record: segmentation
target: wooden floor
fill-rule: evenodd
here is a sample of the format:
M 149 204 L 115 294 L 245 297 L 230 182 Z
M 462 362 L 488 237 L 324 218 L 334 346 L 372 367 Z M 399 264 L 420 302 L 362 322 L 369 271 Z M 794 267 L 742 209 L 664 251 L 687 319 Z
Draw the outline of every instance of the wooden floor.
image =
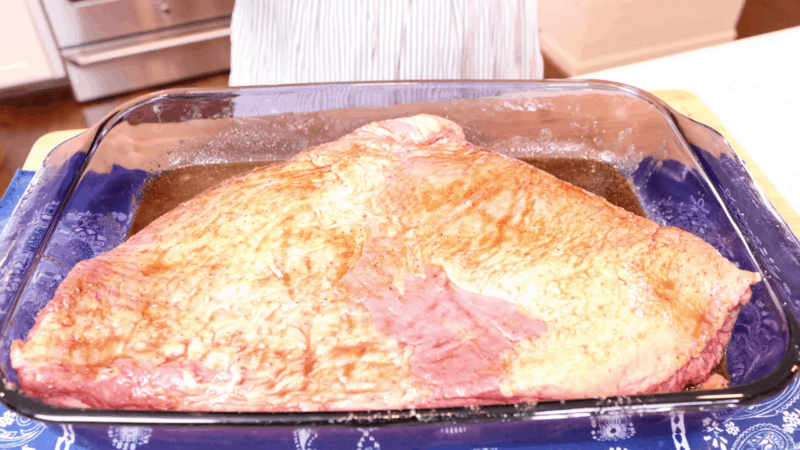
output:
M 228 86 L 228 74 L 219 74 L 176 84 L 85 104 L 77 103 L 69 90 L 65 88 L 23 96 L 0 99 L 0 193 L 4 192 L 14 172 L 22 166 L 33 143 L 41 136 L 49 132 L 55 131 L 89 127 L 119 105 L 138 96 L 155 90 L 173 87 L 199 87 L 220 88 Z M 800 0 L 746 0 L 737 28 L 739 39 L 787 28 L 800 25 Z M 545 58 L 545 78 L 564 78 L 565 74 Z
M 31 147 L 40 136 L 53 131 L 86 128 L 96 123 L 118 106 L 141 95 L 163 89 L 176 87 L 223 88 L 228 86 L 228 73 L 223 73 L 170 85 L 87 103 L 77 103 L 68 87 L 24 96 L 0 99 L 0 194 L 5 191 L 15 171 L 21 168 Z
M 800 26 L 800 0 L 746 0 L 736 28 L 738 38 L 741 39 L 797 26 Z

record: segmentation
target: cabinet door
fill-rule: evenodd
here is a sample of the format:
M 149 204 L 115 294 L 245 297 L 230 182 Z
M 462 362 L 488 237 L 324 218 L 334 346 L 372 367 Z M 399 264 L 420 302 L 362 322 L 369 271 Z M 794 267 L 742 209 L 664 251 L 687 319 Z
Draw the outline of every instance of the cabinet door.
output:
M 7 44 L 0 46 L 0 90 L 23 86 L 40 82 L 64 78 L 65 73 L 46 22 L 42 20 L 35 20 L 37 14 L 41 13 L 40 6 L 34 1 L 29 2 L 34 8 L 30 12 L 25 0 L 3 0 L 0 6 L 0 41 Z M 39 11 L 34 10 L 38 7 Z

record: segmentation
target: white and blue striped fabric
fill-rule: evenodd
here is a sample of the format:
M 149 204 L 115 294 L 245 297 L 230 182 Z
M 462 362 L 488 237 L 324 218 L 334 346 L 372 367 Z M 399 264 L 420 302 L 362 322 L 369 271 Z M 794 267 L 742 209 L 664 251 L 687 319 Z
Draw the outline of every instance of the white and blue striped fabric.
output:
M 236 0 L 231 27 L 232 47 L 230 85 L 235 86 L 330 82 L 456 79 L 539 79 L 544 76 L 539 40 L 536 0 L 269 0 Z

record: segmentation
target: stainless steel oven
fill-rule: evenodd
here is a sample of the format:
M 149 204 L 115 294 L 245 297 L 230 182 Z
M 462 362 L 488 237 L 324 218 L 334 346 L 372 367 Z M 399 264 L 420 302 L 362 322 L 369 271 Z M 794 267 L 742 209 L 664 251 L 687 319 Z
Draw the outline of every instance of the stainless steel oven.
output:
M 64 62 L 77 101 L 84 101 L 169 82 L 192 76 L 221 71 L 230 68 L 230 20 L 235 0 L 41 0 Z

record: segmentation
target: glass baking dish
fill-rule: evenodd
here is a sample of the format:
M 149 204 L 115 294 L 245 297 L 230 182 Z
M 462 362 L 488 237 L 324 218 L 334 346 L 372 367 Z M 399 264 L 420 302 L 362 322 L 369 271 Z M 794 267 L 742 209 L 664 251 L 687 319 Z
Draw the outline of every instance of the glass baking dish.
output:
M 592 432 L 605 420 L 667 435 L 700 418 L 699 411 L 714 410 L 720 414 L 773 397 L 788 385 L 797 370 L 800 304 L 800 244 L 757 187 L 736 155 L 718 133 L 679 114 L 652 95 L 624 85 L 600 81 L 480 82 L 427 82 L 305 85 L 208 91 L 171 90 L 137 99 L 117 109 L 98 125 L 58 147 L 46 158 L 0 238 L 0 301 L 2 402 L 14 411 L 51 424 L 69 426 L 83 446 L 102 447 L 115 428 L 123 425 L 147 430 L 148 448 L 264 444 L 295 446 L 312 439 L 325 448 L 353 448 L 365 435 L 385 447 L 412 448 L 513 445 L 557 440 Z M 753 298 L 741 311 L 725 358 L 731 385 L 728 389 L 626 397 L 441 409 L 329 413 L 199 413 L 98 410 L 54 407 L 19 393 L 8 356 L 10 342 L 26 337 L 39 310 L 51 299 L 59 283 L 76 263 L 110 249 L 126 240 L 146 186 L 165 171 L 204 164 L 281 161 L 310 146 L 333 140 L 368 122 L 423 112 L 441 115 L 463 126 L 469 142 L 515 157 L 579 158 L 609 163 L 629 181 L 646 215 L 660 224 L 679 227 L 703 238 L 743 269 L 761 272 L 765 281 L 753 287 Z

